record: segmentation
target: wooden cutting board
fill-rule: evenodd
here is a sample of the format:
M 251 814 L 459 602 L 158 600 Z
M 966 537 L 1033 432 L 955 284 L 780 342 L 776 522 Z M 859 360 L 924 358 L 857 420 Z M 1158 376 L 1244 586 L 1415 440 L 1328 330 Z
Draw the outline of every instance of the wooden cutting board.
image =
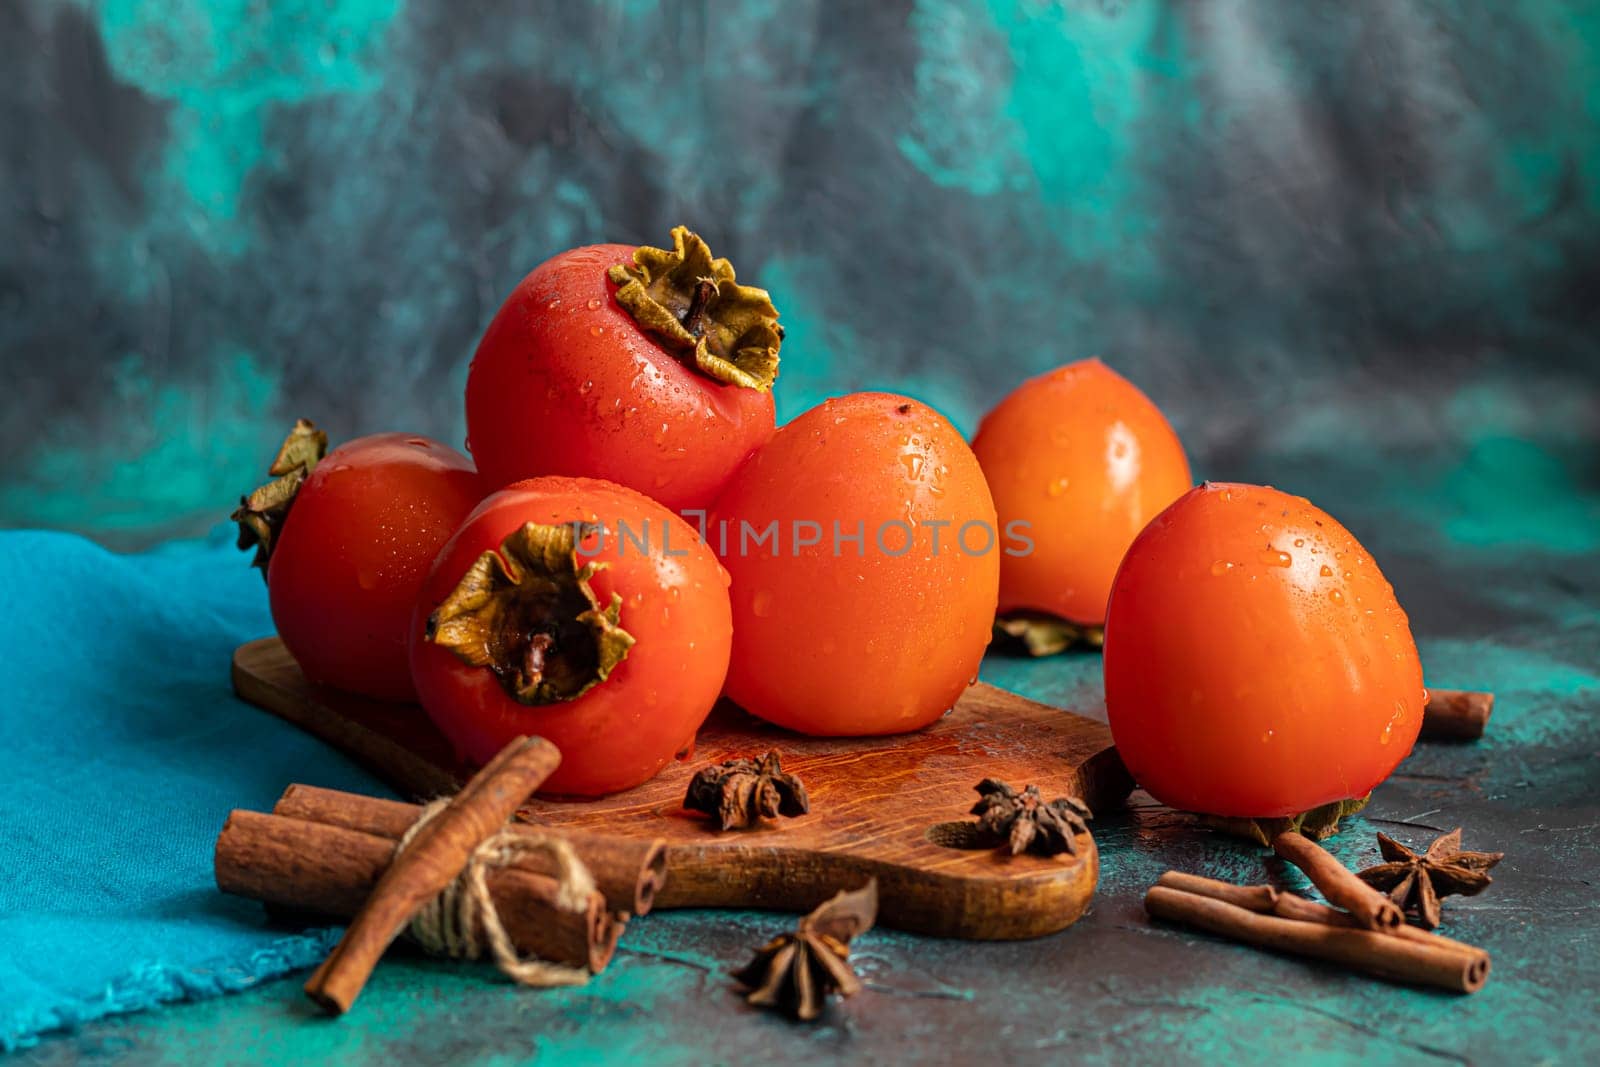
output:
M 976 844 L 968 811 L 977 798 L 973 787 L 984 777 L 1039 787 L 1047 799 L 1070 793 L 1098 811 L 1118 806 L 1132 787 L 1105 725 L 980 683 L 970 688 L 950 713 L 922 732 L 883 738 L 811 738 L 783 731 L 727 705 L 718 708 L 698 735 L 695 752 L 631 791 L 594 801 L 533 800 L 521 813 L 532 821 L 666 840 L 668 848 L 668 882 L 655 899 L 656 908 L 727 906 L 807 911 L 837 891 L 878 877 L 881 923 L 915 932 L 972 939 L 1016 939 L 1040 936 L 1066 928 L 1084 912 L 1098 878 L 1098 854 L 1090 835 L 1079 835 L 1077 856 L 1016 856 Z M 305 729 L 356 758 L 405 795 L 422 799 L 453 792 L 467 772 L 419 707 L 376 702 L 309 685 L 277 637 L 241 645 L 233 660 L 233 684 L 240 697 Z M 708 819 L 681 806 L 690 779 L 697 768 L 732 757 L 760 755 L 775 747 L 782 755 L 784 769 L 801 777 L 811 797 L 810 815 L 720 834 Z

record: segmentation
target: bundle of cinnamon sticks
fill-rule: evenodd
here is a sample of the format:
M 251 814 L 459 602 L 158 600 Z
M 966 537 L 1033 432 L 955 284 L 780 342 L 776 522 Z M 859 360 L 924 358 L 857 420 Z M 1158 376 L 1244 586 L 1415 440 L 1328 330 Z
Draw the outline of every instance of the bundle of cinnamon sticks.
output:
M 347 1010 L 383 949 L 403 929 L 421 904 L 434 897 L 460 873 L 474 847 L 495 831 L 559 838 L 591 874 L 594 888 L 579 907 L 564 899 L 556 865 L 542 856 L 524 856 L 486 875 L 487 891 L 506 934 L 517 952 L 595 974 L 608 964 L 628 917 L 648 912 L 665 877 L 665 848 L 662 842 L 505 822 L 555 764 L 554 747 L 535 738 L 519 753 L 509 751 L 465 787 L 441 816 L 431 821 L 397 860 L 397 845 L 423 812 L 419 806 L 303 785 L 290 785 L 269 814 L 237 809 L 231 813 L 216 843 L 215 872 L 218 888 L 289 912 L 355 920 L 330 965 L 349 952 L 360 959 L 334 969 L 351 975 L 328 990 L 321 970 L 307 990 L 332 1011 Z
M 1145 909 L 1155 918 L 1192 926 L 1224 938 L 1286 953 L 1318 958 L 1393 981 L 1430 986 L 1460 993 L 1474 993 L 1486 983 L 1491 961 L 1485 950 L 1410 926 L 1391 898 L 1366 884 L 1321 847 L 1297 832 L 1278 835 L 1271 844 L 1279 855 L 1298 866 L 1335 908 L 1264 885 L 1243 886 L 1176 871 L 1166 872 L 1146 894 Z

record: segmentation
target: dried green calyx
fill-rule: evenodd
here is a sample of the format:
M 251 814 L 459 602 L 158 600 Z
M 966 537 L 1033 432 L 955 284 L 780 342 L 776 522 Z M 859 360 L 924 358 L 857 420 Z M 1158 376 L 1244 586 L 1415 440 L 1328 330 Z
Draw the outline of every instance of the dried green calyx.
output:
M 685 355 L 691 354 L 700 371 L 716 380 L 764 391 L 770 389 L 777 376 L 783 329 L 777 322 L 778 313 L 765 289 L 737 284 L 734 269 L 726 258 L 714 258 L 705 242 L 682 225 L 672 229 L 672 250 L 643 246 L 636 250 L 633 263 L 612 266 L 607 275 L 618 287 L 616 299 L 646 332 L 653 334 L 665 347 Z
M 238 546 L 241 550 L 256 547 L 253 565 L 262 568 L 264 577 L 277 535 L 302 484 L 313 468 L 327 454 L 328 436 L 308 420 L 302 418 L 297 420 L 281 446 L 267 473 L 275 478 L 241 499 L 240 505 L 230 517 L 239 525 Z
M 1296 831 L 1315 841 L 1321 841 L 1338 833 L 1340 818 L 1358 813 L 1370 800 L 1370 794 L 1327 803 L 1294 816 L 1267 818 L 1236 817 L 1198 814 L 1199 823 L 1208 828 L 1269 847 L 1273 839 L 1284 832 Z
M 600 530 L 591 524 L 542 525 L 529 522 L 505 538 L 497 550 L 480 554 L 455 588 L 427 620 L 426 639 L 453 651 L 464 663 L 491 669 L 511 697 L 524 705 L 545 705 L 573 699 L 604 681 L 628 653 L 635 639 L 620 626 L 621 597 L 615 594 L 603 609 L 588 581 L 603 565 L 579 560 L 578 545 Z
M 1104 644 L 1104 626 L 1078 624 L 1047 613 L 1020 610 L 999 615 L 994 622 L 995 635 L 1008 643 L 1013 644 L 1035 658 L 1054 655 L 1076 646 L 1099 650 Z

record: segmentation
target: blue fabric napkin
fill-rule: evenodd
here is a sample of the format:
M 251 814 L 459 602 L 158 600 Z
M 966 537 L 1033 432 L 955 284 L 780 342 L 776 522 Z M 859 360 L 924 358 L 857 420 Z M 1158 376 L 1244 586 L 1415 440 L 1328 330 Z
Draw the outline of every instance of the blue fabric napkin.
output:
M 238 989 L 319 960 L 337 930 L 290 936 L 266 926 L 260 905 L 219 894 L 211 875 L 213 842 L 230 808 L 268 809 L 289 781 L 383 793 L 374 779 L 328 747 L 233 696 L 229 680 L 230 653 L 240 642 L 272 632 L 264 584 L 221 528 L 208 540 L 175 543 L 143 555 L 116 555 L 80 537 L 48 532 L 0 532 L 0 907 L 0 1051 L 32 1043 L 40 1034 L 113 1013 Z

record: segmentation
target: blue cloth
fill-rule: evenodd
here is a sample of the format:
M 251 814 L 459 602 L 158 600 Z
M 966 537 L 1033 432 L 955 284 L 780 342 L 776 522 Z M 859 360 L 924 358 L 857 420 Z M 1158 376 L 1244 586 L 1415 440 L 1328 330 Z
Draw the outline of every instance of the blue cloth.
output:
M 232 696 L 229 678 L 230 653 L 240 642 L 272 632 L 263 581 L 221 530 L 205 541 L 180 542 L 143 555 L 117 555 L 74 535 L 37 532 L 0 532 L 0 974 L 0 1050 L 29 1044 L 41 1033 L 117 1012 L 238 989 L 316 961 L 328 949 L 333 930 L 289 936 L 266 925 L 260 905 L 219 894 L 212 876 L 213 842 L 230 808 L 268 809 L 289 781 L 381 792 L 370 776 L 324 745 Z

